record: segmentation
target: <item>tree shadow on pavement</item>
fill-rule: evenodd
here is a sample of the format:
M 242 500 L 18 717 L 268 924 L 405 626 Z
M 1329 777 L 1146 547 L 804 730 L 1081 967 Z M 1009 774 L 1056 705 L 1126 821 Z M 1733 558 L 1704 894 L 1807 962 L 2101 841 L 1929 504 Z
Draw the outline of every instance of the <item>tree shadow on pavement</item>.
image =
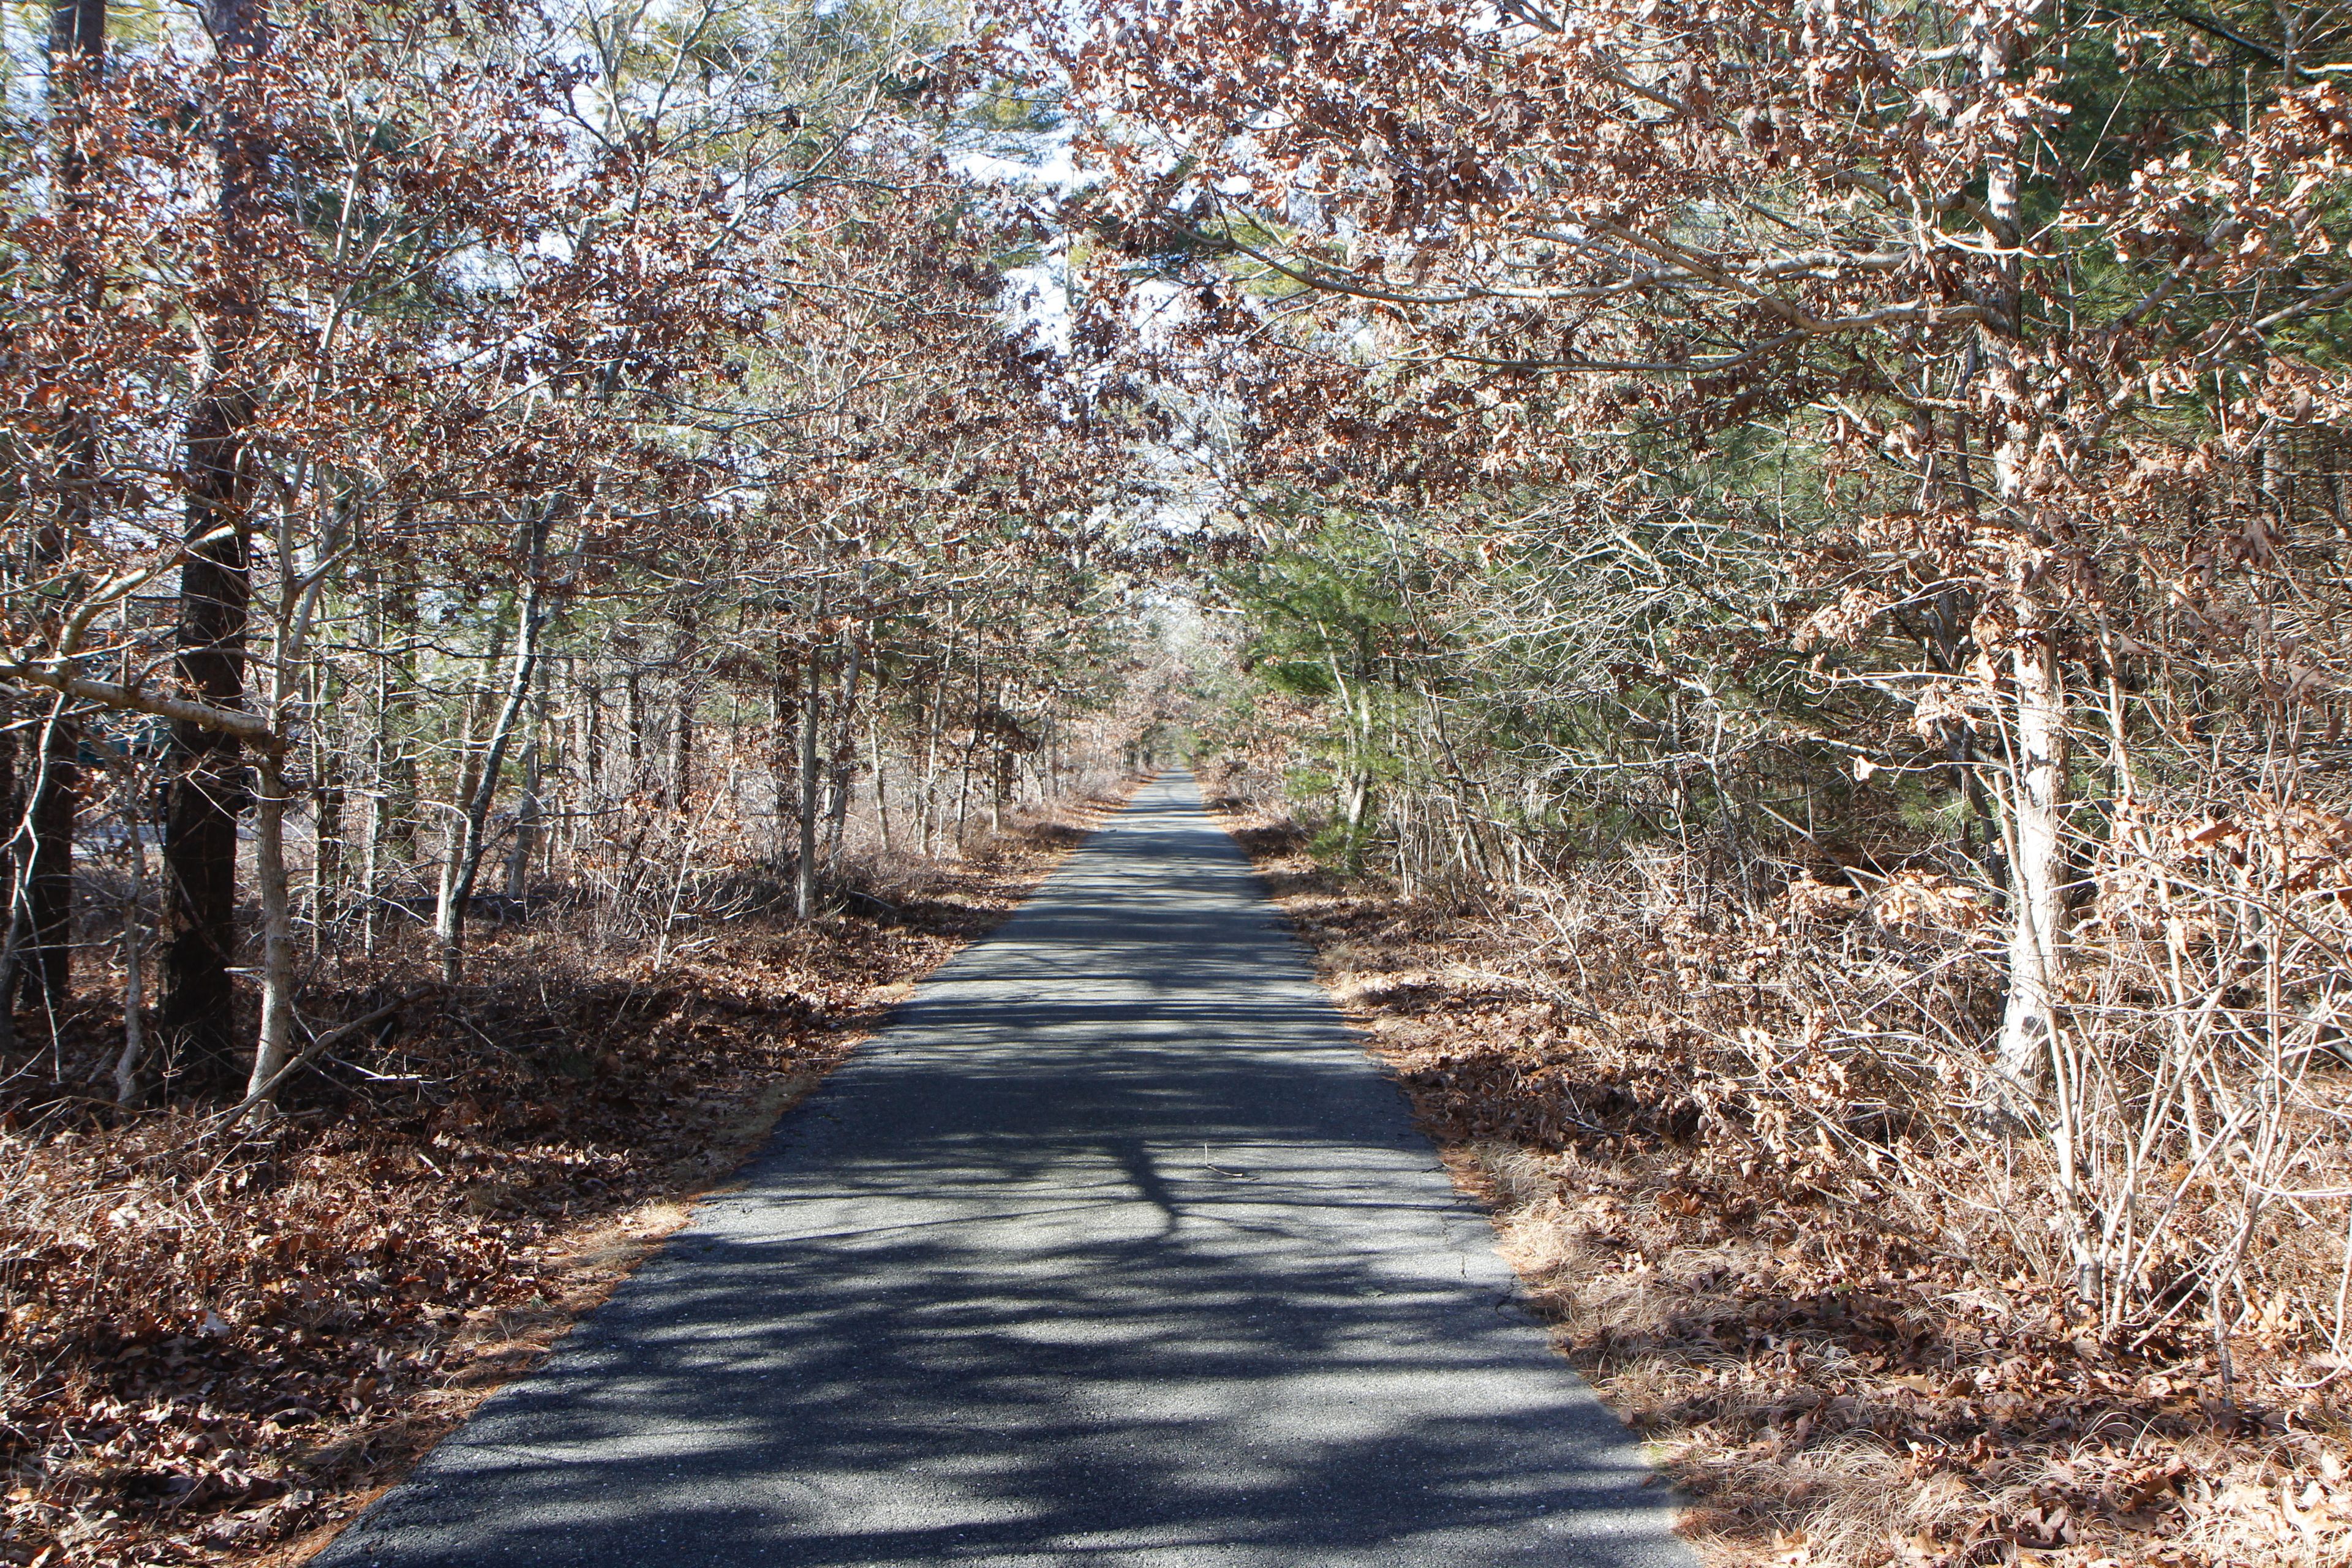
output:
M 1548 1348 L 1496 1258 L 1484 1217 L 1453 1192 L 1402 1106 L 1318 992 L 1223 835 L 1151 792 L 990 942 L 967 952 L 792 1121 L 736 1190 L 714 1201 L 536 1374 L 509 1388 L 319 1562 L 331 1564 L 1014 1564 L 1097 1560 L 1138 1564 L 1684 1563 L 1670 1506 L 1625 1432 Z

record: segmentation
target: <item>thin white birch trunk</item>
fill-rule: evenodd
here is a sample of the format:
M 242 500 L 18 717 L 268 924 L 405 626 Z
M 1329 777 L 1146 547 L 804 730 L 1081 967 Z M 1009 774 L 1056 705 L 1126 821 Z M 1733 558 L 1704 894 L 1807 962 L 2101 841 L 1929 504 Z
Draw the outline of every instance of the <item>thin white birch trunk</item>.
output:
M 281 760 L 274 752 L 257 750 L 255 760 L 256 879 L 261 909 L 260 1019 L 247 1095 L 257 1095 L 273 1083 L 290 1055 L 293 1017 L 294 958 L 289 885 L 284 851 L 283 822 L 287 799 Z

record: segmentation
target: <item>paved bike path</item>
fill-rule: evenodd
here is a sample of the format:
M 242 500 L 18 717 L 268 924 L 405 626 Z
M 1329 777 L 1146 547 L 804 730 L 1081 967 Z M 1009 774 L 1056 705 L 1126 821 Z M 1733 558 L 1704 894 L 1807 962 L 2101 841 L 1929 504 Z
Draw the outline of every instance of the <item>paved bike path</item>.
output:
M 779 1131 L 770 1147 L 531 1374 L 503 1390 L 316 1561 L 323 1568 L 551 1568 L 1115 1564 L 1121 1568 L 1433 1568 L 1507 1563 L 1685 1568 L 1695 1560 L 1671 1535 L 1672 1501 L 1628 1437 L 1521 1310 L 1484 1217 L 1455 1194 L 1401 1099 L 1333 1012 L 1242 857 L 1181 773 L 1158 780 L 1075 853 L 1000 931 L 954 958 Z

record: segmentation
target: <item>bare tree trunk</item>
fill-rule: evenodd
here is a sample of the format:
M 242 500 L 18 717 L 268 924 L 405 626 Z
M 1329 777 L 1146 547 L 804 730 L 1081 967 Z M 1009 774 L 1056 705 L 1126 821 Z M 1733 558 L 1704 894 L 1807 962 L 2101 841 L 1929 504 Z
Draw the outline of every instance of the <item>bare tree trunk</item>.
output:
M 544 810 L 541 795 L 548 702 L 546 660 L 540 659 L 536 697 L 531 706 L 524 748 L 522 789 L 516 814 L 514 840 L 508 860 L 505 881 L 507 897 L 520 907 L 528 900 L 532 860 L 540 847 L 543 830 Z
M 261 908 L 260 1019 L 247 1095 L 260 1094 L 276 1078 L 290 1055 L 293 1014 L 294 964 L 288 877 L 284 854 L 283 823 L 287 802 L 282 766 L 275 753 L 257 751 L 255 763 L 256 879 Z
M 2067 704 L 2053 634 L 2038 609 L 2028 626 L 2024 612 L 2038 600 L 2029 592 L 2021 592 L 2019 639 L 2011 662 L 2017 689 L 2010 805 L 2013 890 L 2009 955 L 2009 991 L 1999 1051 L 2000 1070 L 2013 1086 L 2041 1081 L 2054 1033 L 2066 919 L 2064 823 L 2066 811 Z
M 503 879 L 505 897 L 519 909 L 527 903 L 533 861 L 539 850 L 542 821 L 542 804 L 540 797 L 541 778 L 536 741 L 527 741 L 522 763 L 521 793 L 517 803 L 513 840 L 509 848 Z
M 1346 837 L 1342 866 L 1344 876 L 1359 876 L 1362 870 L 1365 820 L 1370 802 L 1371 784 L 1368 755 L 1370 742 L 1370 699 L 1365 698 L 1360 714 L 1358 695 L 1344 676 L 1329 630 L 1318 621 L 1316 627 L 1324 645 L 1327 663 L 1342 711 L 1343 781 L 1341 806 Z M 1399 856 L 1402 863 L 1404 847 L 1401 837 Z
M 478 879 L 485 844 L 486 826 L 506 755 L 533 689 L 541 631 L 546 617 L 543 580 L 548 535 L 558 502 L 552 499 L 535 512 L 528 527 L 527 575 L 518 602 L 514 648 L 507 692 L 490 734 L 474 787 L 462 806 L 442 881 L 436 921 L 436 933 L 445 983 L 455 984 L 462 978 L 464 920 Z
M 1415 894 L 1413 844 L 1414 822 L 1412 790 L 1401 788 L 1392 792 L 1395 804 L 1394 816 L 1397 827 L 1397 849 L 1396 863 L 1399 890 L 1403 899 L 1410 900 Z
M 69 987 L 72 944 L 74 824 L 78 806 L 79 731 L 67 713 L 68 700 L 60 697 L 40 731 L 40 766 L 33 784 L 33 797 L 29 807 L 30 857 L 26 878 L 29 952 L 24 973 L 26 1005 L 54 1011 L 65 1005 Z
M 576 855 L 579 826 L 591 814 L 594 730 L 594 696 L 593 683 L 583 682 L 578 656 L 567 656 L 559 666 L 542 658 L 540 718 L 543 732 L 540 874 L 553 879 L 559 863 Z M 554 704 L 553 689 L 560 681 L 570 695 L 566 705 L 560 709 Z
M 363 952 L 373 955 L 380 932 L 383 850 L 391 837 L 393 742 L 390 731 L 393 710 L 388 597 L 380 574 L 371 573 L 364 580 L 376 600 L 374 663 L 375 674 L 371 706 L 373 710 L 368 752 L 369 787 L 358 895 L 361 901 L 361 937 Z
M 312 708 L 313 837 L 311 951 L 318 954 L 329 942 L 341 917 L 343 874 L 343 844 L 346 783 L 341 750 L 327 721 L 336 699 L 331 668 L 321 658 L 313 664 L 314 695 Z
M 185 433 L 187 557 L 182 572 L 177 642 L 178 674 L 194 694 L 215 708 L 242 708 L 251 584 L 248 512 L 255 475 L 247 435 L 259 411 L 254 385 L 258 368 L 245 362 L 257 328 L 260 301 L 232 270 L 198 297 L 210 349 Z M 226 1079 L 234 1057 L 235 1007 L 231 972 L 236 942 L 236 825 L 245 790 L 238 742 L 226 731 L 180 722 L 173 731 L 178 774 L 172 786 L 164 853 L 173 933 L 165 952 L 164 1031 L 199 1077 Z M 235 266 L 259 251 L 257 231 L 268 157 L 257 135 L 229 101 L 211 105 L 220 183 L 214 212 L 220 253 Z M 247 72 L 268 47 L 268 13 L 265 0 L 205 0 L 204 19 L 226 79 Z
M 943 661 L 940 676 L 931 694 L 929 721 L 925 730 L 925 747 L 919 784 L 919 851 L 927 860 L 934 855 L 938 802 L 940 739 L 945 718 L 949 662 Z M 948 652 L 951 661 L 952 642 Z
M 30 965 L 25 975 L 27 1003 L 54 1010 L 64 1004 L 69 989 L 72 943 L 74 828 L 79 782 L 79 732 L 60 709 L 45 727 L 31 785 L 29 864 L 26 879 Z M 52 133 L 58 142 L 55 181 L 59 207 L 67 215 L 70 247 L 65 258 L 66 284 L 72 311 L 93 313 L 101 306 L 79 220 L 87 212 L 89 199 L 83 187 L 88 164 L 80 142 L 87 96 L 102 79 L 106 60 L 107 0 L 58 0 L 52 10 L 48 48 Z M 95 519 L 100 456 L 95 427 L 85 410 L 65 415 L 57 514 L 35 535 L 35 558 L 45 564 L 60 560 L 73 541 L 86 535 Z
M 163 1031 L 198 1078 L 223 1079 L 235 1053 L 235 1003 L 230 973 L 236 947 L 236 823 L 247 795 L 238 741 L 224 731 L 182 722 L 173 729 L 178 770 L 169 787 L 164 853 L 171 936 L 166 946 Z M 240 420 L 200 409 L 204 423 L 191 437 L 196 484 L 192 488 L 189 532 L 198 540 L 183 568 L 178 666 L 182 679 L 205 700 L 219 707 L 243 707 L 249 559 L 241 514 L 248 487 L 242 472 Z
M 643 785 L 646 728 L 642 671 L 634 656 L 634 650 L 616 637 L 614 646 L 622 651 L 625 661 L 623 672 L 623 721 L 626 734 L 627 776 L 623 795 L 632 795 Z
M 417 672 L 414 648 L 416 626 L 416 583 L 404 573 L 385 585 L 383 605 L 379 616 L 379 785 L 383 805 L 382 820 L 383 845 L 413 864 L 420 816 L 419 778 L 415 750 Z
M 962 853 L 969 811 L 973 753 L 977 744 L 976 740 L 966 743 L 961 752 L 954 826 L 951 841 L 959 856 Z
M 813 645 L 809 650 L 799 728 L 799 789 L 794 903 L 796 919 L 806 921 L 814 917 L 817 899 L 816 853 L 820 785 L 818 733 L 821 718 L 823 663 L 819 647 Z
M 681 812 L 689 806 L 693 784 L 692 770 L 696 713 L 699 691 L 692 666 L 699 647 L 693 608 L 689 605 L 679 611 L 678 628 L 671 657 L 677 685 L 666 774 L 667 796 Z
M 878 700 L 868 706 L 868 749 L 871 780 L 880 850 L 886 858 L 893 852 L 893 838 L 884 764 L 885 759 L 880 731 L 881 703 Z
M 575 698 L 572 758 L 583 799 L 577 803 L 591 814 L 601 808 L 604 796 L 598 769 L 604 749 L 604 696 L 600 674 L 594 658 L 581 655 L 571 661 L 572 684 Z M 579 817 L 574 816 L 566 839 L 570 853 L 577 853 L 580 837 Z
M 963 851 L 969 817 L 974 760 L 982 741 L 980 716 L 986 700 L 983 669 L 976 645 L 973 664 L 973 689 L 971 731 L 961 753 L 953 845 L 960 858 Z
M 780 868 L 793 859 L 796 837 L 798 789 L 796 752 L 800 706 L 798 665 L 787 651 L 783 634 L 778 632 L 771 683 L 771 699 L 773 721 L 770 770 L 775 826 L 772 842 L 773 860 Z
M 146 858 L 141 814 L 134 809 L 130 814 L 129 845 L 132 868 L 131 886 L 123 908 L 121 954 L 124 973 L 123 1013 L 123 1044 L 112 1072 L 118 1104 L 134 1108 L 143 1098 L 140 1076 L 145 1054 L 142 909 L 146 882 Z M 125 791 L 137 799 L 139 780 L 135 773 L 125 779 Z
M 2067 697 L 2058 647 L 2061 629 L 2034 562 L 2021 560 L 2011 593 L 2016 625 L 2011 663 L 2016 689 L 2009 799 L 2012 894 L 2007 1001 L 1996 1060 L 2007 1093 L 2021 1092 L 2041 1082 L 2054 1040 L 2056 1004 L 2063 987 Z M 1984 237 L 1991 256 L 1991 319 L 1978 338 L 1993 396 L 1992 462 L 1998 500 L 2011 525 L 2025 529 L 2026 469 L 2034 444 L 2032 402 L 2020 359 L 2022 306 L 2021 175 L 2014 153 L 2004 149 L 1987 159 Z M 2004 79 L 2015 58 L 2016 39 L 2008 20 L 1988 17 L 1976 23 L 1977 69 L 1984 80 Z
M 381 871 L 381 848 L 383 837 L 383 804 L 379 773 L 369 798 L 362 829 L 361 862 L 358 874 L 360 910 L 360 937 L 362 952 L 372 957 L 376 950 L 380 923 L 379 908 Z
M 13 1049 L 15 1043 L 14 1016 L 21 913 L 20 888 L 22 803 L 17 787 L 16 766 L 17 743 L 16 733 L 7 724 L 15 716 L 9 705 L 0 705 L 0 825 L 6 826 L 6 837 L 0 839 L 0 877 L 6 880 L 5 910 L 0 910 L 0 1049 Z
M 268 688 L 268 740 L 256 750 L 255 873 L 262 919 L 259 1022 L 245 1105 L 257 1119 L 272 1113 L 271 1099 L 290 1055 L 294 1018 L 295 971 L 291 889 L 285 849 L 285 821 L 289 801 L 284 765 L 296 710 L 307 696 L 315 725 L 330 692 L 320 665 L 309 657 L 310 635 L 325 584 L 328 563 L 335 560 L 353 520 L 350 493 L 339 497 L 326 520 L 314 569 L 297 588 L 296 546 L 288 512 L 281 510 L 276 520 L 274 549 L 282 591 L 276 607 Z
M 828 865 L 837 863 L 845 837 L 846 814 L 855 767 L 855 723 L 863 647 L 853 627 L 845 627 L 843 636 L 848 650 L 841 684 L 841 699 L 828 784 L 824 858 Z

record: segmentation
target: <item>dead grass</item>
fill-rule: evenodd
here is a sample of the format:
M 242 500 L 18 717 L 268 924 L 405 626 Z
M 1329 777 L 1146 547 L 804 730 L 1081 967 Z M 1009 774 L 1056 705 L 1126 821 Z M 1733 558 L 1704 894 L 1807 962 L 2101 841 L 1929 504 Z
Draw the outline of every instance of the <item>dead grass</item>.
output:
M 1937 1567 L 2025 1561 L 2093 1568 L 2140 1563 L 2324 1565 L 2352 1562 L 2347 1396 L 2305 1331 L 2252 1321 L 2231 1336 L 2232 1380 L 2201 1336 L 2161 1331 L 2138 1346 L 2102 1342 L 2058 1307 L 2033 1255 L 2040 1192 L 2030 1166 L 1945 1165 L 1922 1176 L 1922 1148 L 1895 1124 L 1887 1085 L 1839 1081 L 1837 1106 L 1871 1110 L 1873 1136 L 1829 1140 L 1727 1069 L 1714 1031 L 1695 1028 L 1689 952 L 1633 923 L 1580 931 L 1571 950 L 1500 915 L 1465 915 L 1335 882 L 1318 869 L 1285 818 L 1229 802 L 1226 817 L 1307 942 L 1334 997 L 1406 1089 L 1460 1180 L 1489 1204 L 1501 1245 L 1570 1356 L 1696 1500 L 1684 1528 L 1711 1563 Z M 2269 1262 L 2275 1272 L 2297 1265 L 2291 1237 Z
M 0 1106 L 0 1453 L 9 1475 L 0 1563 L 295 1563 L 316 1550 L 499 1384 L 527 1367 L 649 1254 L 925 973 L 1002 917 L 1113 802 L 1024 825 L 962 866 L 905 871 L 852 911 L 810 926 L 743 919 L 667 963 L 578 941 L 559 923 L 489 931 L 474 967 L 482 983 L 427 995 L 288 1097 L 287 1113 L 259 1131 L 224 1129 L 197 1103 L 121 1116 L 100 1094 L 118 1024 L 111 997 L 90 995 L 40 1060 L 8 1062 L 13 1098 Z M 386 971 L 305 1003 L 312 1017 L 354 1016 L 401 988 Z

